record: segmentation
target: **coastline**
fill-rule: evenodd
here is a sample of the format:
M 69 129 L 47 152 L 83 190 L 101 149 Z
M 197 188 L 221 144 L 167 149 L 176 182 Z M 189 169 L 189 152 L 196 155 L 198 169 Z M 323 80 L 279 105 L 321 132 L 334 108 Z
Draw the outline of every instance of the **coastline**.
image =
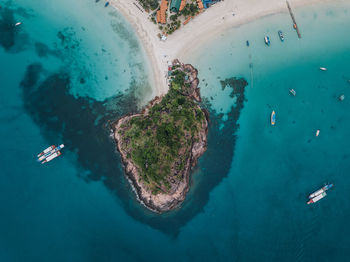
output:
M 153 24 L 148 18 L 149 14 L 140 10 L 135 4 L 135 0 L 112 0 L 110 5 L 118 10 L 133 27 L 146 53 L 147 58 L 150 60 L 152 75 L 151 80 L 154 85 L 154 91 L 155 95 L 163 95 L 168 91 L 167 72 L 167 63 L 177 58 L 184 62 L 190 52 L 198 48 L 205 43 L 213 39 L 218 35 L 230 28 L 245 24 L 266 16 L 285 12 L 289 12 L 285 1 L 276 0 L 266 1 L 255 0 L 248 2 L 243 0 L 239 0 L 234 2 L 228 1 L 222 1 L 217 3 L 198 16 L 185 26 L 176 31 L 164 42 L 159 40 L 157 35 L 159 32 L 157 25 Z M 330 0 L 289 0 L 292 8 L 296 8 L 323 2 L 330 2 Z M 292 20 L 290 22 L 292 27 Z
M 201 100 L 200 93 L 198 87 L 199 81 L 197 77 L 198 72 L 194 67 L 189 64 L 182 64 L 180 68 L 181 72 L 187 72 L 188 80 L 182 84 L 182 89 L 174 89 L 174 84 L 172 88 L 173 93 L 169 95 L 157 96 L 152 100 L 148 104 L 140 113 L 134 114 L 129 114 L 115 121 L 111 125 L 116 146 L 121 156 L 126 176 L 137 197 L 138 201 L 151 211 L 159 213 L 167 212 L 176 208 L 183 202 L 190 187 L 190 171 L 197 163 L 199 157 L 203 155 L 207 148 L 207 139 L 209 120 L 209 113 L 198 104 Z M 164 119 L 171 121 L 180 122 L 181 129 L 177 129 L 186 139 L 180 139 L 180 148 L 176 149 L 176 158 L 171 160 L 168 173 L 164 179 L 164 183 L 149 176 L 147 169 L 151 170 L 154 163 L 148 153 L 143 156 L 142 165 L 133 154 L 137 155 L 138 149 L 132 144 L 144 145 L 142 151 L 153 145 L 150 139 L 138 139 L 139 134 L 143 132 L 137 129 L 137 136 L 133 136 L 129 131 L 133 129 L 132 124 L 133 119 L 141 118 L 145 119 L 156 115 L 151 111 L 158 106 L 157 111 L 168 116 Z M 192 123 L 198 132 L 187 130 L 184 118 L 180 117 L 181 112 L 190 112 L 199 123 Z M 192 101 L 191 107 L 191 111 L 182 111 L 181 107 L 187 108 L 186 103 L 178 104 L 174 107 L 166 107 L 174 101 L 178 101 L 179 97 L 185 100 L 185 96 Z M 152 137 L 151 133 L 158 125 L 154 126 L 150 123 L 145 128 L 149 134 L 143 133 L 144 137 Z M 160 158 L 156 155 L 157 161 L 157 166 L 167 165 L 170 161 L 164 161 L 165 158 Z M 177 59 L 172 65 L 175 66 L 180 64 Z M 173 150 L 174 147 L 167 147 L 166 150 Z M 160 177 L 161 172 L 156 172 L 157 176 Z M 177 111 L 177 117 L 172 114 Z M 201 114 L 204 118 L 196 117 Z M 183 163 L 182 157 L 186 159 Z M 163 103 L 163 99 L 168 102 Z M 169 112 L 164 111 L 167 108 Z M 146 168 L 141 167 L 146 165 Z
M 350 129 L 350 33 L 350 1 L 318 3 L 293 9 L 302 33 L 302 39 L 297 38 L 288 13 L 273 14 L 229 29 L 190 53 L 183 62 L 192 64 L 199 70 L 200 90 L 204 105 L 210 112 L 207 150 L 200 158 L 190 177 L 190 188 L 181 206 L 163 214 L 154 213 L 144 206 L 127 176 L 108 123 L 130 113 L 138 112 L 155 94 L 150 61 L 134 30 L 124 17 L 112 7 L 104 8 L 104 1 L 35 1 L 20 0 L 2 2 L 2 40 L 15 38 L 10 52 L 0 47 L 2 85 L 0 131 L 6 139 L 1 143 L 1 195 L 3 211 L 1 218 L 2 227 L 1 262 L 34 262 L 40 260 L 52 262 L 141 262 L 222 261 L 297 262 L 345 262 L 350 255 L 350 227 L 346 227 L 350 217 L 349 189 L 350 185 L 350 141 L 348 133 Z M 34 158 L 40 148 L 63 142 L 67 146 L 60 157 L 46 165 L 38 164 Z M 325 182 L 332 182 L 336 186 L 316 205 L 307 205 L 308 194 L 320 188 Z M 236 86 L 222 85 L 234 77 L 247 80 L 245 90 L 229 97 Z M 24 23 L 11 34 L 13 28 L 7 27 L 10 18 Z M 276 111 L 277 121 L 274 127 L 269 124 L 272 110 Z M 265 34 L 271 36 L 271 47 L 266 47 L 262 41 Z M 281 28 L 286 40 L 280 43 L 277 32 Z M 63 45 L 57 35 L 61 31 L 67 38 Z M 74 89 L 88 95 L 75 96 Z M 295 97 L 288 93 L 292 87 L 297 93 Z M 340 94 L 345 94 L 345 101 L 337 100 Z M 88 81 L 79 84 L 81 74 Z M 318 67 L 327 67 L 327 72 L 321 71 Z M 244 101 L 237 103 L 240 94 Z M 318 128 L 321 135 L 314 136 Z
M 128 115 L 115 121 L 112 125 L 116 147 L 121 156 L 125 174 L 128 181 L 136 196 L 136 199 L 144 206 L 150 210 L 157 213 L 161 213 L 170 211 L 180 206 L 185 199 L 190 187 L 190 171 L 197 163 L 198 159 L 206 150 L 206 144 L 207 142 L 206 137 L 208 130 L 208 113 L 205 111 L 206 120 L 205 135 L 202 135 L 203 139 L 200 143 L 195 143 L 191 149 L 192 156 L 188 159 L 185 170 L 185 177 L 179 184 L 175 192 L 171 194 L 164 194 L 152 195 L 146 188 L 141 181 L 138 169 L 132 161 L 128 160 L 126 154 L 121 147 L 121 137 L 117 132 L 122 124 L 134 117 L 140 116 L 142 114 Z M 147 107 L 150 107 L 155 104 L 160 102 L 162 98 L 157 96 L 154 100 L 151 101 Z

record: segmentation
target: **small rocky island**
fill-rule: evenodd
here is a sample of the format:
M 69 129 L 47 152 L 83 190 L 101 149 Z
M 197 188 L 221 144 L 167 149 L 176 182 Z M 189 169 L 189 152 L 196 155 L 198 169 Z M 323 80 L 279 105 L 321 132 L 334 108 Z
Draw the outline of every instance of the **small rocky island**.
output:
M 184 65 L 175 60 L 171 69 L 169 90 L 166 95 L 153 99 L 140 113 L 126 116 L 114 122 L 112 126 L 117 147 L 121 155 L 127 177 L 136 192 L 138 199 L 150 210 L 161 213 L 171 210 L 179 206 L 184 200 L 189 188 L 189 181 L 190 169 L 195 166 L 199 157 L 207 150 L 208 113 L 197 104 L 201 101 L 198 85 L 197 71 L 193 66 L 188 64 Z

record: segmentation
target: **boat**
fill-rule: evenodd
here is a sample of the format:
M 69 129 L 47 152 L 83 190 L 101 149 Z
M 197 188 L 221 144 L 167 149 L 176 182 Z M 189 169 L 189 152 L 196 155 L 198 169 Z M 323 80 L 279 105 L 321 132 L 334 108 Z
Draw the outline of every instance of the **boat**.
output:
M 56 152 L 50 155 L 41 162 L 43 164 L 48 162 L 61 155 L 61 152 L 59 151 Z
M 54 150 L 51 151 L 39 157 L 37 161 L 40 162 L 46 159 L 47 157 L 56 152 L 55 148 Z
M 109 2 L 106 2 L 104 6 L 107 7 L 109 4 Z
M 55 152 L 62 150 L 60 149 L 64 148 L 64 144 L 62 144 L 57 147 L 53 146 L 55 147 L 51 150 L 47 152 L 39 157 L 38 158 L 38 162 L 40 162 L 44 160 L 48 157 L 54 153 L 57 153 Z
M 22 24 L 22 22 L 18 22 L 14 25 L 17 26 L 18 26 Z
M 58 146 L 57 149 L 58 150 L 60 150 L 64 148 L 64 144 L 62 144 Z
M 276 117 L 275 111 L 272 111 L 271 116 L 271 125 L 275 125 Z
M 293 89 L 289 89 L 289 93 L 294 96 L 296 96 L 296 91 Z
M 306 203 L 309 204 L 315 203 L 323 198 L 327 195 L 326 192 L 324 192 L 320 194 L 311 199 Z
M 38 159 L 37 161 L 42 163 L 42 164 L 50 161 L 60 155 L 62 155 L 61 154 L 60 150 L 64 148 L 64 144 L 62 144 L 58 146 L 57 147 L 53 145 L 47 148 L 39 154 L 37 155 Z
M 327 71 L 327 68 L 323 67 L 320 67 L 320 70 L 323 71 Z
M 48 153 L 54 149 L 55 147 L 55 145 L 53 145 L 47 148 L 37 155 L 38 158 Z
M 320 130 L 317 130 L 316 133 L 316 137 L 318 137 L 320 132 Z
M 345 99 L 345 95 L 343 94 L 339 96 L 339 101 L 343 101 Z
M 266 45 L 269 46 L 270 44 L 270 40 L 268 36 L 265 36 L 264 39 Z
M 309 195 L 309 197 L 307 198 L 311 199 L 323 193 L 324 192 L 325 192 L 329 189 L 333 187 L 333 184 L 331 183 L 327 184 L 325 184 L 325 186 Z
M 282 42 L 284 41 L 284 36 L 281 30 L 279 30 L 278 33 L 279 37 Z
M 249 48 L 249 44 L 250 45 L 248 40 L 247 39 L 246 44 Z

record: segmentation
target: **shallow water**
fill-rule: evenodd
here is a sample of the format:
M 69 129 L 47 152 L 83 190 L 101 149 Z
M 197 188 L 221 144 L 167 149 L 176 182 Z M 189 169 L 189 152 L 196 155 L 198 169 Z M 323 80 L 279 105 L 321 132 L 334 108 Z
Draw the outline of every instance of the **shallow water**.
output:
M 147 78 L 148 65 L 132 30 L 117 13 L 94 1 L 42 1 L 34 4 L 25 0 L 13 2 L 0 1 L 0 80 L 0 115 L 1 155 L 0 202 L 3 210 L 0 220 L 0 261 L 224 261 L 311 261 L 344 261 L 348 255 L 349 235 L 347 223 L 350 212 L 346 190 L 349 186 L 348 142 L 350 85 L 345 80 L 349 78 L 350 38 L 342 34 L 350 26 L 349 7 L 322 5 L 295 11 L 303 38 L 298 41 L 287 14 L 272 16 L 231 30 L 221 36 L 219 43 L 208 44 L 188 61 L 199 67 L 201 92 L 211 115 L 208 150 L 194 171 L 191 190 L 181 209 L 161 216 L 153 214 L 139 204 L 124 177 L 119 157 L 109 136 L 108 121 L 134 111 L 152 97 Z M 62 142 L 66 145 L 63 156 L 47 165 L 39 166 L 34 157 L 43 147 Z M 307 194 L 328 181 L 336 184 L 324 200 L 313 206 L 305 205 Z M 223 91 L 220 81 L 242 76 L 249 82 L 244 93 L 230 97 L 233 88 L 227 86 Z M 273 128 L 268 123 L 272 108 L 277 112 L 277 124 Z M 286 40 L 281 44 L 276 32 L 279 28 L 285 32 Z M 271 47 L 264 47 L 263 36 L 270 33 Z M 297 97 L 288 96 L 288 87 L 297 90 Z M 17 20 L 25 22 L 18 28 L 10 27 Z M 346 98 L 341 104 L 336 98 L 343 92 Z M 319 66 L 328 67 L 328 72 L 318 71 Z M 316 129 L 322 130 L 318 139 L 314 136 Z M 250 48 L 244 45 L 249 38 Z M 321 21 L 328 25 L 320 27 Z
M 349 6 L 323 6 L 311 7 L 296 11 L 298 23 L 301 28 L 302 39 L 297 39 L 296 34 L 290 26 L 290 19 L 287 13 L 266 18 L 230 31 L 221 36 L 218 43 L 208 45 L 192 60 L 200 69 L 200 74 L 206 80 L 201 82 L 202 94 L 213 98 L 212 102 L 216 109 L 224 112 L 230 106 L 227 95 L 223 94 L 218 79 L 234 75 L 242 76 L 248 79 L 250 84 L 246 91 L 246 102 L 239 121 L 240 127 L 231 170 L 227 178 L 214 192 L 207 207 L 215 216 L 218 227 L 228 220 L 233 224 L 230 230 L 234 231 L 232 239 L 233 256 L 244 261 L 255 260 L 311 261 L 315 260 L 328 261 L 342 261 L 349 245 L 347 221 L 350 215 L 350 206 L 342 200 L 347 198 L 347 189 L 350 185 L 350 180 L 346 175 L 349 171 L 349 146 L 348 131 L 350 127 L 349 101 L 339 102 L 338 98 L 340 94 L 350 95 L 350 85 L 347 81 L 350 77 L 350 37 L 343 34 L 350 23 Z M 305 205 L 307 194 L 322 186 L 326 182 L 334 182 L 336 187 L 328 193 L 327 198 L 312 206 Z M 277 123 L 272 127 L 269 122 L 272 109 L 276 111 Z M 271 47 L 264 46 L 263 39 L 265 34 L 271 35 Z M 279 42 L 277 32 L 280 28 L 285 34 L 286 38 L 284 43 Z M 221 210 L 233 210 L 226 213 L 224 221 L 215 214 Z M 297 93 L 296 97 L 291 96 L 287 91 L 293 87 Z M 319 71 L 320 66 L 328 67 L 328 72 Z M 316 138 L 314 133 L 320 128 L 320 136 Z M 250 40 L 250 47 L 245 46 L 245 40 Z

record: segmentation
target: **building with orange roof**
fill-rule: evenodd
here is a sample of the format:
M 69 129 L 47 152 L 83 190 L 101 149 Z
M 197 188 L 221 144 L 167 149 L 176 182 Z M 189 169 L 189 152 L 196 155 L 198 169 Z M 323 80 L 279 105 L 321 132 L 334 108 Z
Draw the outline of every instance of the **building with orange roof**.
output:
M 159 9 L 156 14 L 156 19 L 157 23 L 160 23 L 161 18 L 160 11 Z
M 203 0 L 197 0 L 197 2 L 199 9 L 203 9 L 204 7 L 202 1 Z
M 185 25 L 190 21 L 192 17 L 191 16 L 187 18 L 183 23 L 183 25 Z
M 183 10 L 186 5 L 187 1 L 188 0 L 182 0 L 181 3 L 179 10 L 179 11 Z
M 156 15 L 157 21 L 157 23 L 166 24 L 166 12 L 168 7 L 168 3 L 167 0 L 162 0 L 160 5 L 160 9 L 157 12 L 157 17 Z

